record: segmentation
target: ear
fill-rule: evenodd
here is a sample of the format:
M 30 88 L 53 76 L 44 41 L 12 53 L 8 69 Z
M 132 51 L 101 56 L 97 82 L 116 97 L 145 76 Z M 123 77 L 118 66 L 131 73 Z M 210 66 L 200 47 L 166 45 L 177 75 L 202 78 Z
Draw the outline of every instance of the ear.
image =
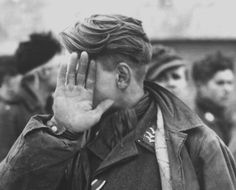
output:
M 131 69 L 128 64 L 127 64 L 123 62 L 119 62 L 121 63 L 117 64 L 116 69 L 116 84 L 119 89 L 124 90 L 129 86 L 131 79 Z

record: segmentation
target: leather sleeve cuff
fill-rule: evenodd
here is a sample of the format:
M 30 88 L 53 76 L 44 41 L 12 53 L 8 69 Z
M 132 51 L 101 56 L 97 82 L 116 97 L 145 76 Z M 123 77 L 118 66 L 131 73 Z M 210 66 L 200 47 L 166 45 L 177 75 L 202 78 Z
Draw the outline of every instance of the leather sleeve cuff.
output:
M 71 140 L 77 140 L 84 134 L 82 133 L 73 133 L 68 130 L 64 127 L 60 125 L 57 125 L 54 119 L 52 117 L 50 121 L 49 119 L 46 123 L 46 126 L 49 128 L 51 133 L 55 136 L 61 137 Z

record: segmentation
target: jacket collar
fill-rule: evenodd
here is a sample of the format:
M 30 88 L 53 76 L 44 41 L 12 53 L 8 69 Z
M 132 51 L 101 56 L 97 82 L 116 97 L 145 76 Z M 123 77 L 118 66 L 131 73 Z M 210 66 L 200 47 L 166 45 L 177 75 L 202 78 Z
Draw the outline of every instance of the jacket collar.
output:
M 197 127 L 202 126 L 202 122 L 185 104 L 170 93 L 168 91 L 157 85 L 149 82 L 148 85 L 146 82 L 146 89 L 150 91 L 150 88 L 152 88 L 151 93 L 156 100 L 156 104 L 152 104 L 148 110 L 144 117 L 138 124 L 135 130 L 122 139 L 121 143 L 114 147 L 114 148 L 107 156 L 101 151 L 103 147 L 99 147 L 99 138 L 97 138 L 91 143 L 87 145 L 88 149 L 89 149 L 102 160 L 102 162 L 96 172 L 97 175 L 107 168 L 121 161 L 134 156 L 138 155 L 137 143 L 145 147 L 150 150 L 152 150 L 154 145 L 145 141 L 143 137 L 149 128 L 153 126 L 153 122 L 156 122 L 156 105 L 158 105 L 162 111 L 166 133 L 168 152 L 169 157 L 171 174 L 173 181 L 173 189 L 181 189 L 183 185 L 182 161 L 180 159 L 180 153 L 184 143 L 187 137 L 187 132 L 192 129 Z
M 134 141 L 133 142 L 134 137 L 134 133 L 130 133 L 126 138 L 124 138 L 123 142 L 114 147 L 110 153 L 105 158 L 101 163 L 97 170 L 96 169 L 96 174 L 100 173 L 105 169 L 113 165 L 114 164 L 119 162 L 128 158 L 134 157 L 134 156 L 138 155 L 138 150 L 136 145 Z
M 155 100 L 160 108 L 163 114 L 163 116 L 164 122 L 168 130 L 175 132 L 187 132 L 187 131 L 200 126 L 203 124 L 200 118 L 187 106 L 179 99 L 167 90 L 164 88 L 152 82 L 146 81 L 145 82 L 145 88 L 149 91 L 151 95 Z
M 188 132 L 197 127 L 203 126 L 201 119 L 189 108 L 180 100 L 173 95 L 165 89 L 155 84 L 150 82 L 146 82 L 146 88 L 148 89 L 155 99 L 162 112 L 166 134 L 168 155 L 169 159 L 171 176 L 172 182 L 172 189 L 179 190 L 184 189 L 184 182 L 183 165 L 180 154 L 187 137 Z
M 107 156 L 107 153 L 106 148 L 102 142 L 101 138 L 99 138 L 99 135 L 90 143 L 87 146 L 88 149 L 102 160 L 101 164 L 97 170 L 100 173 L 103 169 L 108 167 L 122 160 L 138 155 L 138 151 L 136 141 L 139 141 L 140 137 L 144 134 L 146 129 L 150 127 L 152 123 L 151 121 L 156 118 L 155 116 L 156 112 L 152 110 L 155 110 L 155 104 L 152 104 L 137 125 L 136 129 L 132 131 L 122 139 L 120 143 L 119 142 Z

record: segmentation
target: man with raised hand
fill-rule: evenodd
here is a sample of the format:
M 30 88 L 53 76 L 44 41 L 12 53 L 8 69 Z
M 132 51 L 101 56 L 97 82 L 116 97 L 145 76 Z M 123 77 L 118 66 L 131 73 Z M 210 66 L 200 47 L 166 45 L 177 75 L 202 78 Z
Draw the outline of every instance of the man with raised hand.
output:
M 235 164 L 227 148 L 211 130 L 207 128 L 195 114 L 178 99 L 166 90 L 151 82 L 144 82 L 146 67 L 151 58 L 151 46 L 139 20 L 119 15 L 94 15 L 66 30 L 62 34 L 63 43 L 71 54 L 70 63 L 61 67 L 55 94 L 54 111 L 53 117 L 37 116 L 31 120 L 6 157 L 0 165 L 0 189 L 8 190 L 13 189 L 36 190 L 87 190 L 91 189 L 116 190 L 148 190 L 153 189 L 174 190 L 191 189 L 218 190 L 222 189 L 233 190 L 236 184 L 235 173 Z

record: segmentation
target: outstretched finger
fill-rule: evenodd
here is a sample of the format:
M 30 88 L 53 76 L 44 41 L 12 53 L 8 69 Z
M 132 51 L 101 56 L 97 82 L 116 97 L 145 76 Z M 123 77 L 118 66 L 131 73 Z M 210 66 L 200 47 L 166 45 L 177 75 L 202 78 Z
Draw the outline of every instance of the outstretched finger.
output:
M 85 86 L 86 77 L 87 75 L 88 59 L 89 59 L 88 56 L 87 52 L 83 51 L 81 54 L 79 62 L 79 65 L 77 75 L 77 83 L 78 85 Z
M 85 88 L 92 91 L 93 93 L 95 83 L 96 75 L 96 65 L 94 60 L 91 60 L 90 65 L 89 63 L 89 68 L 87 77 L 86 81 Z
M 70 84 L 75 85 L 76 77 L 76 69 L 78 58 L 77 52 L 76 54 L 75 52 L 71 54 L 70 59 L 70 60 L 67 73 L 67 84 Z
M 113 105 L 114 101 L 109 99 L 102 101 L 101 103 L 97 105 L 97 106 L 93 111 L 96 113 L 98 118 L 100 119 L 103 113 L 105 112 Z
M 57 78 L 57 87 L 62 86 L 64 86 L 66 82 L 66 76 L 67 68 L 67 64 L 66 63 L 62 63 L 60 66 L 59 72 Z

